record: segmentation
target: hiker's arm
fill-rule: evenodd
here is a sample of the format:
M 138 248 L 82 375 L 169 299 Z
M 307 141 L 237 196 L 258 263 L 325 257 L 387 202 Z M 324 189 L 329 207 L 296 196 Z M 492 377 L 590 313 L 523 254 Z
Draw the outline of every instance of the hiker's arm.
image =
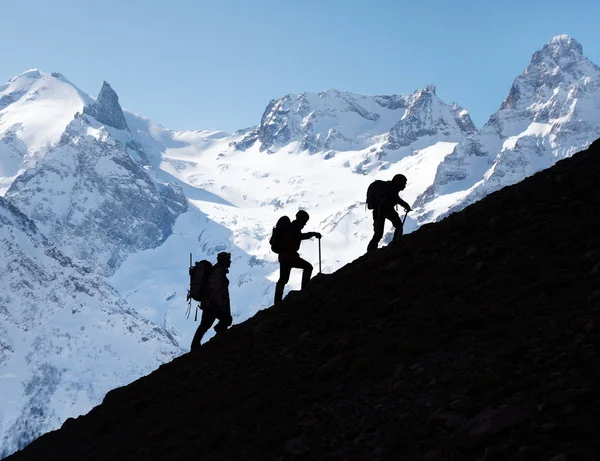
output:
M 399 197 L 397 199 L 398 204 L 402 206 L 407 212 L 410 211 L 412 211 L 412 209 L 408 203 L 403 200 Z
M 321 233 L 317 232 L 310 232 L 306 233 L 302 233 L 301 235 L 301 239 L 304 240 L 309 239 L 313 237 L 315 237 L 319 239 L 322 237 Z

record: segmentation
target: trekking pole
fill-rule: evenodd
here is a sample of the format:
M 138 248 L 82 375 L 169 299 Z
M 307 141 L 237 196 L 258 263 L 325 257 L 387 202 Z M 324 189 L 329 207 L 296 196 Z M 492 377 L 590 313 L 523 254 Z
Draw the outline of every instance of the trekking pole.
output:
M 403 226 L 405 222 L 407 218 L 407 216 L 409 211 L 406 211 L 403 221 L 402 220 Z
M 319 273 L 321 273 L 321 238 L 318 239 L 319 259 Z

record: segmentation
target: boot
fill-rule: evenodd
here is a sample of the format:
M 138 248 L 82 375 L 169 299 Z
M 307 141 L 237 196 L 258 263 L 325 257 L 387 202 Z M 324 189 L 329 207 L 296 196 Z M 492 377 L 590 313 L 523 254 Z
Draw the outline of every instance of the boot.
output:
M 204 331 L 199 328 L 198 328 L 195 334 L 191 344 L 190 350 L 195 350 L 199 348 L 200 348 L 202 339 L 205 333 L 206 333 L 206 329 Z

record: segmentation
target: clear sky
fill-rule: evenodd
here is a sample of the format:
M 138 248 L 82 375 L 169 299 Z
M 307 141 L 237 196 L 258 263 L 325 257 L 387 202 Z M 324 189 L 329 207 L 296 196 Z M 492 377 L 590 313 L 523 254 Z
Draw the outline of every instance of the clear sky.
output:
M 521 73 L 533 54 L 555 35 L 569 34 L 582 44 L 585 55 L 600 66 L 600 0 L 476 0 L 98 0 L 16 0 L 0 3 L 0 84 L 30 68 L 60 73 L 95 98 L 104 79 L 117 91 L 122 105 L 171 129 L 214 129 L 232 132 L 258 123 L 268 102 L 289 93 L 316 92 L 331 88 L 365 94 L 410 93 L 431 83 L 437 85 L 437 94 L 448 103 L 455 101 L 469 110 L 476 125 L 480 128 L 507 95 L 514 78 Z

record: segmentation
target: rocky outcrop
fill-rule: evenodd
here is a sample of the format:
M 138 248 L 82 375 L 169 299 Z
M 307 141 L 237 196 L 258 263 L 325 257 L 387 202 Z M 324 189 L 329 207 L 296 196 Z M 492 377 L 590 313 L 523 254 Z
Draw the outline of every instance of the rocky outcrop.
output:
M 103 85 L 97 99 L 93 104 L 86 106 L 83 110 L 84 113 L 89 115 L 94 118 L 99 122 L 105 125 L 121 130 L 125 130 L 129 131 L 129 129 L 126 121 L 116 93 L 107 82 L 103 82 Z

